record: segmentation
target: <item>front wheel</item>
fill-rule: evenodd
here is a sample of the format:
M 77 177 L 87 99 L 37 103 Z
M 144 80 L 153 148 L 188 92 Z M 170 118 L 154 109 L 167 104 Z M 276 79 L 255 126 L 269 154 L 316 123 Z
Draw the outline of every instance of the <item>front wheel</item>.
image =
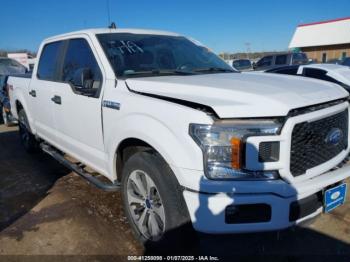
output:
M 20 109 L 19 113 L 18 111 L 19 129 L 20 139 L 23 146 L 28 153 L 34 153 L 39 151 L 39 144 L 35 137 L 31 132 L 26 114 L 24 110 Z
M 156 152 L 150 151 L 136 153 L 128 159 L 124 167 L 122 181 L 122 190 L 124 210 L 134 232 L 136 236 L 146 247 L 157 248 L 161 247 L 166 249 L 178 247 L 179 242 L 183 244 L 188 242 L 193 243 L 193 237 L 195 236 L 184 199 L 182 195 L 182 190 L 177 181 L 172 171 L 162 158 Z

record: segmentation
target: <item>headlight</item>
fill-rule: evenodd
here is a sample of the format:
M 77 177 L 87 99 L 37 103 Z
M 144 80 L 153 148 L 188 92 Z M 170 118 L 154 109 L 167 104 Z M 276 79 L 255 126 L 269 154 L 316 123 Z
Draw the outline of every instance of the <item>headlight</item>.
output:
M 249 136 L 274 135 L 278 133 L 282 125 L 279 121 L 275 120 L 225 120 L 216 122 L 212 125 L 190 124 L 189 131 L 190 135 L 200 147 L 202 149 L 204 158 L 204 168 L 206 176 L 211 179 L 238 179 L 242 180 L 251 179 L 276 179 L 278 176 L 277 172 L 271 171 L 248 171 L 243 168 L 244 157 L 243 153 L 245 150 L 244 140 Z

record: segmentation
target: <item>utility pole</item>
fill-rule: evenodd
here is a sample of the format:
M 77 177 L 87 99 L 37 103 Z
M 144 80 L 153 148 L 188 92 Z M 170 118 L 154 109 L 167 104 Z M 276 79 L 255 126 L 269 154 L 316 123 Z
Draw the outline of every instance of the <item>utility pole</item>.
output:
M 251 47 L 251 43 L 247 42 L 245 43 L 246 49 L 246 55 L 247 59 L 251 59 L 249 57 L 249 53 L 251 52 L 250 45 Z

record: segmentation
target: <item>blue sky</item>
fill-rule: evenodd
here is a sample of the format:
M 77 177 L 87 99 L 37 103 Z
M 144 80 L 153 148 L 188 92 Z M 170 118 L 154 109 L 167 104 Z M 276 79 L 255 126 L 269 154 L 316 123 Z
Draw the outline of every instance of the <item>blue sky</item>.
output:
M 116 22 L 118 27 L 146 28 L 159 29 L 177 32 L 195 38 L 217 52 L 237 52 L 246 50 L 245 43 L 250 42 L 252 51 L 261 51 L 286 50 L 295 28 L 298 24 L 350 16 L 350 0 L 296 0 L 290 1 L 276 0 L 245 0 L 219 0 L 215 1 L 203 0 L 114 0 L 109 0 L 111 20 Z M 108 23 L 107 0 L 38 0 L 34 1 L 18 0 L 2 0 L 0 6 L 1 13 L 0 34 L 0 49 L 17 49 L 24 48 L 36 51 L 42 39 L 53 35 L 86 28 L 105 27 Z

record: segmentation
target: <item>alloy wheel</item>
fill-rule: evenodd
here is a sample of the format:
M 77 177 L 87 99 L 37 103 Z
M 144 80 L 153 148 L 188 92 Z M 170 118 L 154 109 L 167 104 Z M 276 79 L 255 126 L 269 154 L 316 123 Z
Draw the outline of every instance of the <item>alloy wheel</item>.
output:
M 147 239 L 155 241 L 161 238 L 165 230 L 165 210 L 158 190 L 154 182 L 148 174 L 141 170 L 134 170 L 129 176 L 127 182 L 127 200 L 132 218 L 140 233 Z

